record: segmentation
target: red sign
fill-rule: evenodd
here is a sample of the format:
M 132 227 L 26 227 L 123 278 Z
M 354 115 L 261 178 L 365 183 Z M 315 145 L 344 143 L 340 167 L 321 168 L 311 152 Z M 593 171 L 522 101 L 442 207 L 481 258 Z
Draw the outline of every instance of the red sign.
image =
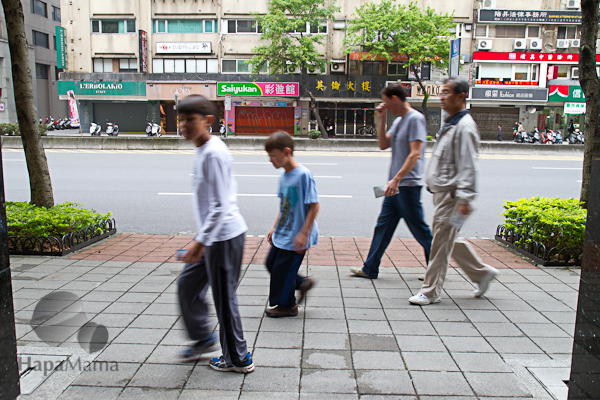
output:
M 519 53 L 513 52 L 509 53 L 505 52 L 473 52 L 473 61 L 500 61 L 523 62 L 533 63 L 534 62 L 545 62 L 556 63 L 577 64 L 579 60 L 579 53 Z M 600 55 L 596 54 L 596 62 L 600 64 Z
M 365 56 L 364 60 L 376 60 L 387 61 L 386 58 L 381 56 L 377 57 L 371 56 L 366 56 L 370 53 L 366 52 L 351 52 L 350 55 L 350 60 L 357 60 L 362 61 Z M 409 61 L 405 54 L 395 53 L 390 53 L 391 57 L 391 61 Z
M 509 81 L 487 80 L 477 80 L 474 84 L 481 85 L 504 85 L 525 86 L 538 86 L 539 82 L 529 81 Z
M 553 79 L 557 79 L 558 77 L 558 66 L 549 66 L 548 68 L 547 79 L 551 80 Z
M 143 30 L 139 30 L 139 68 L 141 73 L 148 73 L 147 62 L 147 33 Z

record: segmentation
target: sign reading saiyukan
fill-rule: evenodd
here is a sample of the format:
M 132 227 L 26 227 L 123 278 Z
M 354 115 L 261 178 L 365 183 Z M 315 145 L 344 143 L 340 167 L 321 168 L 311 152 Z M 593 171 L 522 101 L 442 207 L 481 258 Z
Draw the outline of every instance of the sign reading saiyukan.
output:
M 236 96 L 290 96 L 295 97 L 299 96 L 299 83 L 293 82 L 221 82 L 217 82 L 217 96 L 223 96 L 227 95 Z
M 114 96 L 146 96 L 146 82 L 131 82 L 127 81 L 121 82 L 106 82 L 76 81 L 58 81 L 58 89 L 59 95 L 66 95 L 67 91 L 72 90 L 75 95 Z
M 581 24 L 581 11 L 562 11 L 545 10 L 541 11 L 525 10 L 513 10 L 491 9 L 479 9 L 479 23 L 513 23 L 517 22 L 522 23 L 551 24 Z

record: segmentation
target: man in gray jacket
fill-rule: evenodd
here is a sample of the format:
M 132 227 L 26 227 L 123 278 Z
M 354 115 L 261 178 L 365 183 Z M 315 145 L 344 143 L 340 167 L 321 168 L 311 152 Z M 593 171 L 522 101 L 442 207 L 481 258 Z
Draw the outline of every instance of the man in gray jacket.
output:
M 440 302 L 442 289 L 451 256 L 471 280 L 479 285 L 474 294 L 478 297 L 484 294 L 490 282 L 498 273 L 496 269 L 483 263 L 468 242 L 456 239 L 463 222 L 473 209 L 470 205 L 477 195 L 477 152 L 479 141 L 478 129 L 476 124 L 466 109 L 465 102 L 469 87 L 467 81 L 461 77 L 451 77 L 444 82 L 441 94 L 441 106 L 448 114 L 440 131 L 433 152 L 432 158 L 427 166 L 425 180 L 429 191 L 433 193 L 434 210 L 433 223 L 433 240 L 431 248 L 430 259 L 421 291 L 409 299 L 410 304 L 425 305 Z

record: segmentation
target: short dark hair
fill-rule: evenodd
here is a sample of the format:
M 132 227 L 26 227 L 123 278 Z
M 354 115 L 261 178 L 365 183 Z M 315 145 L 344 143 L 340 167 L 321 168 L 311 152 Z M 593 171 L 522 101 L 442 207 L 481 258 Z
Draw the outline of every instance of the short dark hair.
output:
M 407 95 L 406 90 L 402 84 L 398 83 L 391 83 L 381 91 L 381 96 L 385 95 L 386 97 L 390 98 L 393 96 L 397 96 L 401 101 L 405 102 L 406 100 Z
M 468 81 L 464 78 L 460 76 L 454 76 L 456 77 L 452 77 L 446 78 L 443 82 L 443 84 L 451 84 L 454 92 L 456 94 L 465 93 L 465 101 L 468 96 L 469 90 L 469 86 Z
M 178 114 L 184 114 L 188 115 L 195 114 L 199 114 L 203 116 L 211 115 L 216 116 L 216 109 L 212 101 L 208 100 L 206 97 L 199 95 L 192 94 L 187 96 L 178 101 L 177 110 Z
M 265 149 L 268 153 L 274 150 L 278 150 L 282 151 L 286 148 L 290 148 L 293 155 L 294 145 L 294 141 L 292 137 L 288 133 L 284 131 L 278 131 L 269 136 L 269 137 L 265 142 Z

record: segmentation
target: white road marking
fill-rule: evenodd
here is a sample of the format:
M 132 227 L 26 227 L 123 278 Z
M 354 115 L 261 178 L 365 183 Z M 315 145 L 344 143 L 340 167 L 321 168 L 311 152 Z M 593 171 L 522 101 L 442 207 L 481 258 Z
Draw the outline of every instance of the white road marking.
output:
M 237 194 L 238 197 L 277 197 L 277 195 L 275 194 Z M 319 198 L 352 198 L 352 196 L 350 195 L 319 195 Z M 191 193 L 171 193 L 161 192 L 156 194 L 160 195 L 183 196 L 189 196 L 193 194 Z
M 582 170 L 582 168 L 568 168 L 550 167 L 532 167 L 532 169 L 547 170 Z
M 235 174 L 232 176 L 237 177 L 273 177 L 278 178 L 282 175 L 264 175 L 256 174 L 258 175 L 244 174 Z M 340 179 L 343 177 L 341 176 L 313 176 L 316 178 L 335 178 Z

